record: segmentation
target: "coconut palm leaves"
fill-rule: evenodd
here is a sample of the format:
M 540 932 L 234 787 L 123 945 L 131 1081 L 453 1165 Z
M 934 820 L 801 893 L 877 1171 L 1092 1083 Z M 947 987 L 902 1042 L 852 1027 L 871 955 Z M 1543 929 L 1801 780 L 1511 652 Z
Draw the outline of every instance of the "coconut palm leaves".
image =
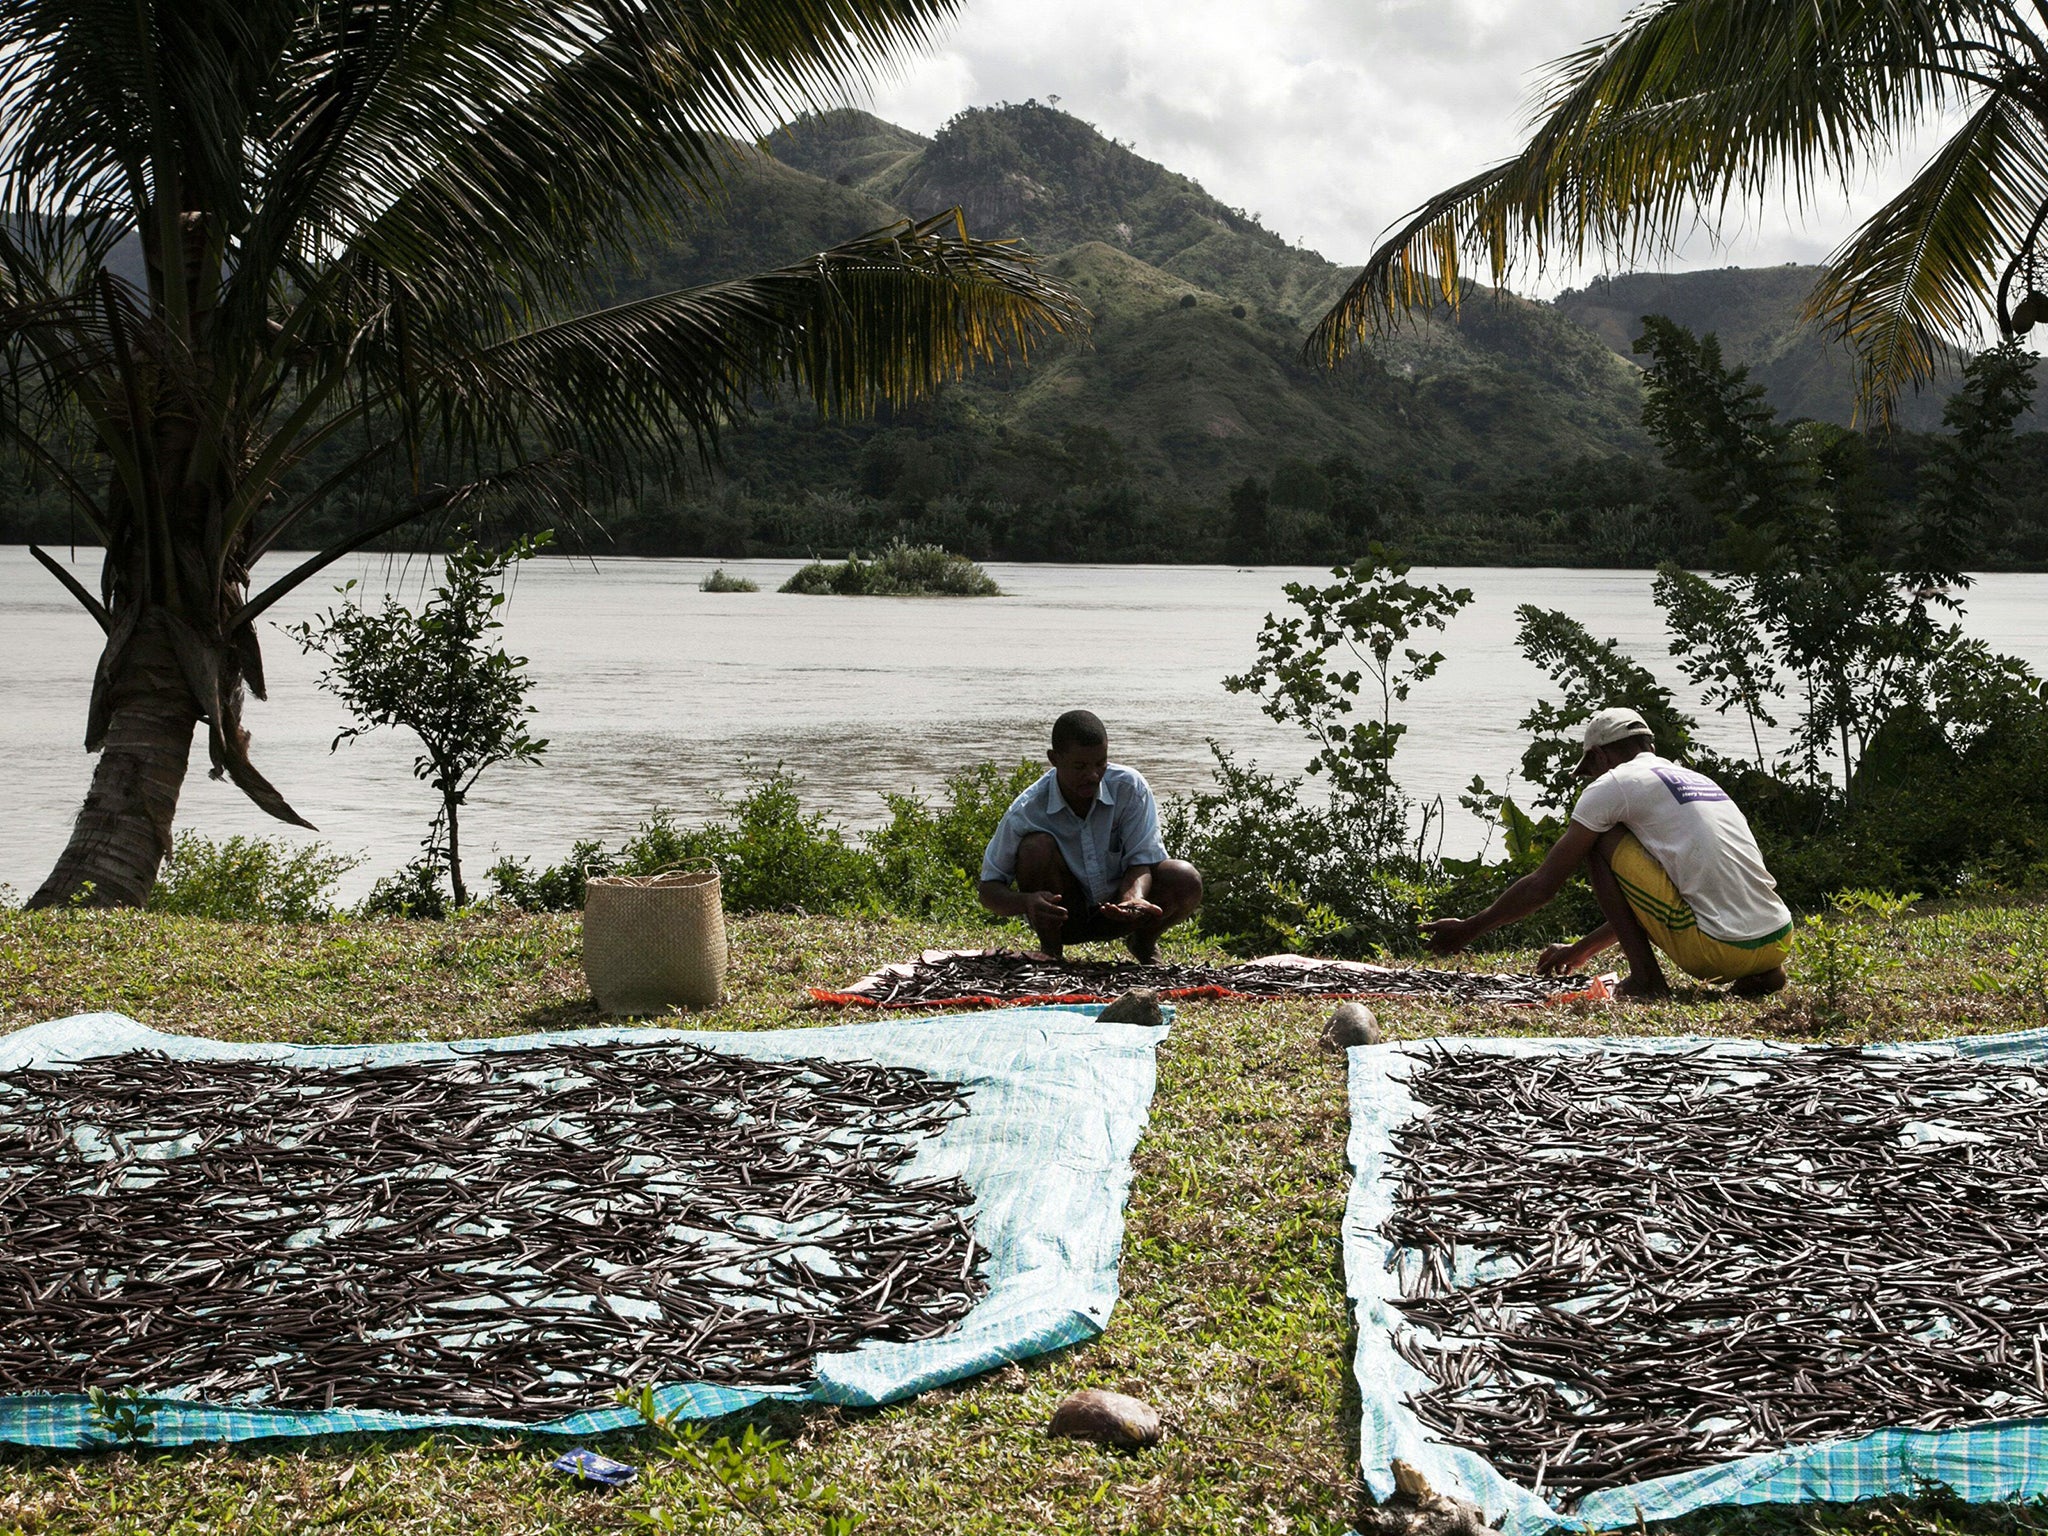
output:
M 924 38 L 956 0 L 106 0 L 23 0 L 0 11 L 0 433 L 66 493 L 109 552 L 98 595 L 65 583 L 109 633 L 87 726 L 102 768 L 70 852 L 37 899 L 140 899 L 156 869 L 140 838 L 111 835 L 104 817 L 141 817 L 166 848 L 191 723 L 207 722 L 213 765 L 281 819 L 300 819 L 249 762 L 241 694 L 263 688 L 253 621 L 284 592 L 365 541 L 413 519 L 514 502 L 559 514 L 595 469 L 711 455 L 721 425 L 771 391 L 795 389 L 829 412 L 915 397 L 978 361 L 1023 351 L 1084 313 L 1015 246 L 973 238 L 956 215 L 890 228 L 757 278 L 608 303 L 601 274 L 714 198 L 744 139 Z M 359 531 L 252 597 L 249 569 L 335 497 L 374 502 Z
M 2034 6 L 1987 0 L 1654 0 L 1612 35 L 1556 63 L 1537 98 L 1529 141 L 1518 155 L 1433 198 L 1390 235 L 1311 337 L 1311 353 L 1334 362 L 1372 330 L 1420 304 L 1460 302 L 1472 281 L 1471 261 L 1498 285 L 1517 267 L 1575 260 L 1597 250 L 1631 261 L 1665 250 L 1689 230 L 1783 187 L 1802 204 L 1826 183 L 1845 184 L 1867 159 L 1896 149 L 1913 129 L 1943 114 L 1962 113 L 1961 122 L 1925 170 L 1833 256 L 1810 309 L 1847 338 L 1862 357 L 1864 395 L 1880 407 L 1929 375 L 1944 349 L 1970 341 L 1998 300 L 2013 267 L 2039 235 L 2048 193 L 2048 24 Z

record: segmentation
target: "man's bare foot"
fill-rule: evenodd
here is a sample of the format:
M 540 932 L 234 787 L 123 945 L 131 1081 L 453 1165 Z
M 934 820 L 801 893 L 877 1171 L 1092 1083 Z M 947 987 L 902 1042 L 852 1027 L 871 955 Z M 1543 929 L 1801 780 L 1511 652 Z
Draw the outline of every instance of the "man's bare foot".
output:
M 1050 943 L 1041 940 L 1037 953 L 1049 962 L 1057 964 L 1064 962 L 1063 944 L 1055 942 Z
M 1124 943 L 1136 962 L 1143 965 L 1152 965 L 1157 961 L 1158 943 L 1157 938 L 1148 938 L 1135 935 L 1126 935 Z
M 1632 973 L 1618 984 L 1614 990 L 1614 997 L 1635 1000 L 1652 1000 L 1665 999 L 1671 997 L 1671 989 L 1660 975 L 1652 980 Z
M 1732 990 L 1737 996 L 1756 997 L 1771 995 L 1783 989 L 1787 984 L 1788 978 L 1782 965 L 1767 971 L 1739 979 L 1732 985 Z

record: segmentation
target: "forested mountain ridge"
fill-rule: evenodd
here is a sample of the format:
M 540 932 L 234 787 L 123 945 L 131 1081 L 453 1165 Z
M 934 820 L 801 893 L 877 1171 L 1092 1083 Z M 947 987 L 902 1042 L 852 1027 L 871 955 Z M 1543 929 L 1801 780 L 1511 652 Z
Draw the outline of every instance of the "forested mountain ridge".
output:
M 718 468 L 679 485 L 642 487 L 602 508 L 597 546 L 644 554 L 836 554 L 902 540 L 942 543 L 979 558 L 1303 563 L 1347 558 L 1377 538 L 1424 562 L 1627 565 L 1710 560 L 1715 533 L 1657 461 L 1640 423 L 1641 375 L 1630 348 L 1642 314 L 1660 312 L 1721 337 L 1730 360 L 1750 363 L 1783 414 L 1848 421 L 1849 360 L 1797 321 L 1812 268 L 1604 278 L 1548 303 L 1478 291 L 1456 316 L 1432 312 L 1374 341 L 1358 361 L 1328 372 L 1303 360 L 1305 335 L 1355 275 L 1064 112 L 1033 102 L 965 111 L 930 138 L 849 108 L 802 119 L 732 151 L 724 196 L 690 228 L 647 235 L 633 260 L 598 285 L 617 298 L 711 282 L 784 264 L 891 223 L 958 208 L 977 237 L 1017 239 L 1093 311 L 1088 333 L 1045 343 L 1025 362 L 983 369 L 920 406 L 872 421 L 820 420 L 803 404 L 773 403 L 727 430 Z M 53 496 L 0 500 L 0 539 L 65 537 Z M 1988 563 L 2048 561 L 2048 516 L 2016 515 Z M 1918 448 L 1907 433 L 1879 466 L 1883 497 L 1910 503 Z M 1944 390 L 1908 403 L 1907 423 L 1938 422 Z
M 851 109 L 805 120 L 772 134 L 756 152 L 740 151 L 722 217 L 647 258 L 638 282 L 652 288 L 714 279 L 787 260 L 897 217 L 923 217 L 958 205 L 976 235 L 1020 239 L 1091 306 L 1095 319 L 1088 337 L 1046 348 L 1026 369 L 991 371 L 961 386 L 959 403 L 979 426 L 1053 438 L 1110 421 L 1121 458 L 1158 484 L 1210 501 L 1247 474 L 1270 474 L 1283 457 L 1314 463 L 1335 453 L 1430 480 L 1491 482 L 1506 463 L 1524 467 L 1642 448 L 1634 369 L 1547 307 L 1512 298 L 1474 303 L 1459 320 L 1418 324 L 1380 346 L 1376 363 L 1324 374 L 1298 356 L 1304 334 L 1352 276 L 1065 113 L 1031 104 L 967 112 L 930 140 Z

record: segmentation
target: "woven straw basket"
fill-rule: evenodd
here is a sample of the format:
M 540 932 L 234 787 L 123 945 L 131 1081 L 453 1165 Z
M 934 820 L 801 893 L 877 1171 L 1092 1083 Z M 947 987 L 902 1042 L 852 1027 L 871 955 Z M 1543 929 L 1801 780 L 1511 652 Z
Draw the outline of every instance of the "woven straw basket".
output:
M 594 876 L 586 881 L 583 941 L 584 972 L 600 1010 L 611 1015 L 657 1013 L 672 1007 L 703 1008 L 718 1004 L 728 959 L 719 874 L 714 869 L 643 876 Z

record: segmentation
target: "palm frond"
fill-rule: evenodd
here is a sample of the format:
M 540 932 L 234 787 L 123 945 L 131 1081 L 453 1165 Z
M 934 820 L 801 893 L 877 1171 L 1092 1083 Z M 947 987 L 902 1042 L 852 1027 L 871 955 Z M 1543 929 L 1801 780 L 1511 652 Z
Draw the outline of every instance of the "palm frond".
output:
M 630 240 L 693 215 L 717 190 L 730 167 L 732 139 L 749 140 L 797 108 L 828 101 L 873 71 L 889 48 L 924 40 L 958 0 L 600 0 L 570 8 L 546 0 L 445 0 L 415 16 L 396 6 L 388 32 L 407 27 L 403 38 L 363 39 L 351 47 L 349 78 L 314 77 L 280 112 L 293 129 L 268 188 L 262 223 L 294 232 L 293 253 L 311 269 L 338 255 L 337 271 L 352 283 L 355 315 L 384 302 L 427 310 L 472 304 L 485 291 L 537 312 L 560 307 L 587 281 L 592 264 L 619 253 Z
M 1596 250 L 1631 260 L 1668 247 L 1698 220 L 1713 221 L 1733 202 L 1753 202 L 1781 184 L 1803 202 L 1825 181 L 1842 182 L 1868 150 L 1896 142 L 1927 113 L 1962 99 L 1974 86 L 1967 63 L 1996 31 L 2001 0 L 1707 0 L 1661 0 L 1634 13 L 1620 31 L 1557 62 L 1537 98 L 1529 141 L 1517 156 L 1429 200 L 1386 239 L 1309 339 L 1309 355 L 1330 363 L 1420 301 L 1458 305 L 1468 282 L 1467 257 L 1480 261 L 1493 284 L 1503 284 L 1520 261 L 1540 270 L 1552 260 L 1578 260 Z
M 910 402 L 979 363 L 1025 355 L 1046 336 L 1078 329 L 1088 317 L 1074 293 L 1038 272 L 1034 258 L 1011 242 L 975 239 L 954 210 L 921 222 L 903 222 L 767 273 L 624 303 L 506 338 L 466 352 L 426 347 L 404 375 L 450 440 L 470 446 L 538 440 L 562 450 L 591 452 L 622 441 L 658 453 L 684 432 L 710 455 L 723 425 L 769 395 L 793 388 L 826 414 L 864 414 L 881 404 Z
M 1860 396 L 1886 418 L 1901 391 L 1930 379 L 1945 356 L 1981 337 L 2005 261 L 2024 247 L 2048 200 L 2048 138 L 2032 110 L 2001 94 L 1987 99 L 1909 184 L 1831 255 L 1808 305 L 1808 315 L 1850 342 L 1859 357 Z

